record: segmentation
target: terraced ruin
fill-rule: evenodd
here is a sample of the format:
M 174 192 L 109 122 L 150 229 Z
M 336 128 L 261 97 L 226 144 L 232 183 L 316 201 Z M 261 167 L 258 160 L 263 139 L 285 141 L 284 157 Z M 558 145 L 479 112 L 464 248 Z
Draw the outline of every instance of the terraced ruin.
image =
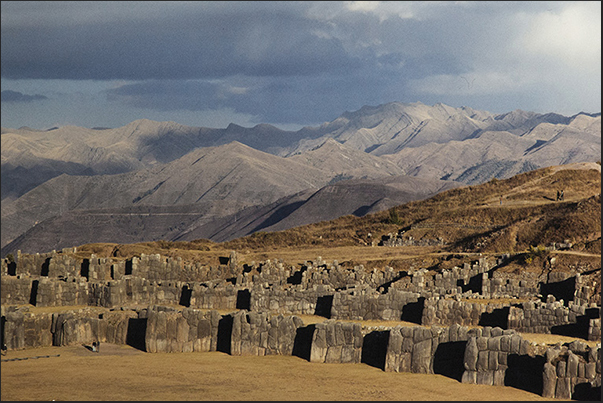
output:
M 600 196 L 582 187 L 584 193 L 561 203 L 544 200 L 530 184 L 567 177 L 567 172 L 550 170 L 539 174 L 530 173 L 504 181 L 448 191 L 424 202 L 414 202 L 386 212 L 361 218 L 349 217 L 278 233 L 263 233 L 221 244 L 201 241 L 194 243 L 151 243 L 136 245 L 85 245 L 51 252 L 7 257 L 1 261 L 2 344 L 11 352 L 51 346 L 91 346 L 93 342 L 127 345 L 149 354 L 222 352 L 234 356 L 295 356 L 313 363 L 364 364 L 388 372 L 442 375 L 464 384 L 514 387 L 546 398 L 598 400 L 601 393 L 601 361 Z M 570 342 L 531 342 L 533 334 L 569 336 Z M 525 200 L 521 207 L 504 206 L 497 191 L 505 194 L 508 200 Z M 460 212 L 458 201 L 471 192 L 478 196 Z M 548 230 L 558 215 L 564 217 L 569 224 Z M 530 246 L 529 234 L 542 240 L 540 244 Z M 471 214 L 471 208 L 481 212 L 480 221 Z M 513 246 L 509 247 L 509 232 L 514 233 Z M 421 211 L 425 217 L 413 217 L 413 211 Z M 600 170 L 592 175 L 600 184 Z M 578 194 L 566 186 L 566 194 Z M 522 192 L 523 199 L 510 197 Z M 440 205 L 454 206 L 445 211 Z

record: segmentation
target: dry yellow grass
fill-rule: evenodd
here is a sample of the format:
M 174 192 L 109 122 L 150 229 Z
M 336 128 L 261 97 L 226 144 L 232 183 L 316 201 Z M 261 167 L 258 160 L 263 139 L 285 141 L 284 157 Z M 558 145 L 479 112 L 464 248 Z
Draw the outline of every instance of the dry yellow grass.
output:
M 445 376 L 404 373 L 389 373 L 365 364 L 327 364 L 311 363 L 298 357 L 286 356 L 231 356 L 220 352 L 155 354 L 144 353 L 126 346 L 120 346 L 104 343 L 100 353 L 93 353 L 80 346 L 42 348 L 9 353 L 9 357 L 28 357 L 60 354 L 60 356 L 1 363 L 1 400 L 49 401 L 54 400 L 101 400 L 105 401 L 126 400 L 148 401 L 153 400 L 243 401 L 306 400 L 452 401 L 534 401 L 548 400 L 536 394 L 510 387 L 478 385 L 466 385 Z

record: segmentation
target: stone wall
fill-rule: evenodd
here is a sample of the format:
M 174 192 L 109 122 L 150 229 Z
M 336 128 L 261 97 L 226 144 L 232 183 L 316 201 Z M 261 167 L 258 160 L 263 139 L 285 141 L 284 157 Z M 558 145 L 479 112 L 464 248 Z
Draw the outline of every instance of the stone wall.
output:
M 38 314 L 34 315 L 23 308 L 9 307 L 5 308 L 4 305 L 2 311 L 3 342 L 6 346 L 8 350 L 18 350 L 26 348 L 41 347 L 52 346 L 52 341 L 51 325 L 52 323 L 52 314 Z
M 421 324 L 428 326 L 435 325 L 446 326 L 450 326 L 454 324 L 465 326 L 489 325 L 493 326 L 506 327 L 509 305 L 501 303 L 485 303 L 447 298 L 433 297 L 425 299 L 424 306 L 422 315 Z
M 510 306 L 508 324 L 509 328 L 514 329 L 520 332 L 537 333 L 551 333 L 552 329 L 556 327 L 577 323 L 579 317 L 584 317 L 586 313 L 586 306 L 570 303 L 570 307 L 565 307 L 562 301 L 557 301 L 550 294 L 547 302 L 538 302 L 529 301 L 522 303 L 522 307 Z M 587 328 L 588 324 L 586 324 L 584 331 L 586 337 Z
M 217 350 L 219 326 L 221 317 L 216 310 L 206 312 L 191 308 L 186 308 L 179 310 L 158 306 L 152 306 L 141 316 L 146 318 L 146 327 L 144 338 L 146 351 L 151 353 L 162 352 L 204 352 Z
M 53 313 L 51 330 L 53 338 L 52 346 L 63 346 L 83 344 L 89 345 L 95 341 L 117 344 L 127 344 L 127 340 L 129 328 L 130 320 L 138 318 L 138 314 L 133 311 L 121 311 L 107 312 L 100 314 L 92 310 L 86 309 L 54 314 Z
M 0 300 L 2 305 L 21 305 L 30 303 L 33 279 L 28 277 L 16 276 L 3 275 L 0 284 Z
M 496 327 L 490 330 L 490 334 L 487 334 L 483 328 L 481 334 L 469 338 L 466 347 L 464 357 L 464 362 L 465 370 L 462 376 L 462 383 L 479 384 L 501 386 L 506 385 L 505 381 L 507 369 L 509 368 L 509 363 L 508 358 L 509 354 L 522 355 L 526 355 L 530 351 L 531 345 L 529 341 L 525 340 L 519 335 L 509 330 L 504 331 L 500 328 Z
M 360 323 L 353 323 L 341 322 L 333 320 L 328 320 L 323 322 L 316 324 L 312 338 L 310 357 L 310 362 L 329 363 L 360 363 L 362 358 L 363 338 Z
M 57 313 L 30 313 L 27 307 L 12 307 L 3 307 L 2 318 L 2 334 L 3 340 L 8 350 L 15 350 L 33 347 L 62 346 L 81 344 L 89 344 L 95 341 L 99 341 L 120 344 L 126 344 L 126 337 L 128 333 L 130 318 L 137 318 L 138 314 L 132 311 L 121 311 L 98 313 L 90 309 L 73 310 Z
M 310 288 L 305 288 L 301 285 L 288 285 L 280 287 L 266 287 L 266 285 L 255 285 L 250 291 L 249 311 L 268 311 L 283 314 L 316 314 L 327 317 L 331 316 L 331 305 L 332 297 L 335 291 L 330 285 L 315 285 Z
M 593 341 L 601 340 L 601 317 L 594 319 L 590 319 L 589 321 L 588 340 Z M 599 311 L 599 315 L 600 317 L 600 312 Z
M 410 292 L 392 289 L 385 294 L 379 293 L 368 287 L 356 287 L 352 289 L 338 291 L 333 295 L 333 299 L 331 313 L 331 318 L 336 319 L 369 320 L 402 320 L 405 307 L 410 304 L 415 304 L 419 302 L 420 297 L 419 293 Z
M 32 292 L 32 297 L 35 301 L 35 306 L 43 307 L 60 306 L 80 306 L 89 304 L 88 291 L 88 284 L 84 278 L 80 277 L 69 279 L 55 280 L 45 277 L 40 277 L 39 280 L 33 280 L 34 283 L 37 283 L 37 290 Z
M 556 346 L 547 348 L 545 355 L 546 360 L 544 364 L 542 396 L 551 398 L 568 399 L 589 400 L 598 401 L 601 397 L 601 352 L 600 345 L 596 348 L 592 348 L 582 342 L 576 341 L 566 346 Z
M 232 355 L 255 355 L 259 356 L 270 355 L 292 355 L 297 332 L 297 329 L 303 325 L 303 321 L 297 316 L 286 316 L 280 315 L 272 316 L 266 313 L 239 311 L 230 315 L 232 322 L 232 330 L 230 336 L 230 349 L 229 353 Z
M 397 326 L 389 330 L 389 337 L 385 354 L 385 360 L 383 369 L 387 372 L 407 372 L 429 374 L 439 373 L 449 375 L 453 377 L 460 378 L 462 367 L 462 353 L 466 341 L 473 330 L 469 331 L 465 326 L 454 325 L 449 327 L 441 327 L 435 326 L 428 328 L 419 326 L 411 327 Z
M 190 299 L 189 303 L 191 307 L 202 309 L 237 309 L 237 302 L 239 299 L 239 291 L 245 292 L 248 288 L 243 288 L 224 281 L 217 282 L 195 283 L 186 285 L 186 290 L 189 290 L 190 295 Z

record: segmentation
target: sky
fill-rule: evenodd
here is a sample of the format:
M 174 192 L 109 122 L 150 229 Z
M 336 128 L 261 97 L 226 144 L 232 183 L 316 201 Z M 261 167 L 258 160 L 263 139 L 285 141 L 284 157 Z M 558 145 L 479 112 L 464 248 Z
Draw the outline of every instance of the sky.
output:
M 500 114 L 519 109 L 541 113 L 555 112 L 569 117 L 579 112 L 601 112 L 601 2 L 493 1 L 478 2 L 430 1 L 241 2 L 183 1 L 105 2 L 1 1 L 1 115 L 3 127 L 16 128 L 24 126 L 42 130 L 58 126 L 119 127 L 138 119 L 175 122 L 191 126 L 222 128 L 234 123 L 248 128 L 264 122 L 286 130 L 297 130 L 304 126 L 316 126 L 367 105 L 374 106 L 390 102 L 435 104 L 440 102 L 455 107 L 465 106 Z

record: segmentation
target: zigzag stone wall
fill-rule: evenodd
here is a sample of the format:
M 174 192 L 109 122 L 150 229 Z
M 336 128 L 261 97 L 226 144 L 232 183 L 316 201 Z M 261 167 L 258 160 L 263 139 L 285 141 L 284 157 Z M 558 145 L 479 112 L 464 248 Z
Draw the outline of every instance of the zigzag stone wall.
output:
M 465 383 L 512 386 L 548 397 L 568 399 L 573 398 L 590 400 L 600 394 L 601 372 L 601 358 L 600 343 L 595 349 L 579 341 L 547 348 L 527 341 L 514 331 L 488 326 L 470 329 L 456 324 L 449 327 L 396 326 L 392 328 L 364 329 L 360 324 L 330 320 L 307 326 L 296 316 L 271 315 L 266 313 L 241 310 L 223 316 L 214 310 L 206 312 L 192 308 L 178 309 L 160 306 L 150 306 L 139 310 L 113 310 L 88 308 L 57 313 L 30 313 L 26 308 L 2 307 L 4 341 L 10 350 L 53 345 L 58 346 L 89 344 L 95 341 L 134 345 L 151 353 L 222 351 L 232 355 L 300 355 L 299 343 L 310 342 L 306 357 L 310 362 L 329 363 L 366 363 L 388 372 L 405 372 L 446 375 Z

